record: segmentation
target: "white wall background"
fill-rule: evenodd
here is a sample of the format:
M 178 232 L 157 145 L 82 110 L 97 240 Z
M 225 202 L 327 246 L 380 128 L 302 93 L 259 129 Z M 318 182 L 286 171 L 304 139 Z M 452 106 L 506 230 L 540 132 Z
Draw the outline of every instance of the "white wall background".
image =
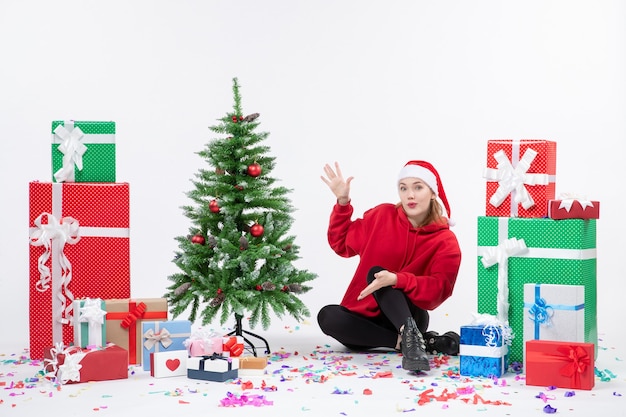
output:
M 333 196 L 319 178 L 324 162 L 340 161 L 346 175 L 355 175 L 352 198 L 358 215 L 380 201 L 396 202 L 395 181 L 398 170 L 408 159 L 426 159 L 438 166 L 449 197 L 464 258 L 455 294 L 433 314 L 432 327 L 441 331 L 468 323 L 476 307 L 476 217 L 484 214 L 485 195 L 483 173 L 488 138 L 543 138 L 558 141 L 557 192 L 575 191 L 602 202 L 598 231 L 599 332 L 612 331 L 613 309 L 624 302 L 623 241 L 626 227 L 620 214 L 626 204 L 622 189 L 626 126 L 626 3 L 619 1 L 406 1 L 250 1 L 80 0 L 38 1 L 4 0 L 0 2 L 0 129 L 3 139 L 0 153 L 2 237 L 0 241 L 0 331 L 3 339 L 28 341 L 28 181 L 51 179 L 50 121 L 60 119 L 117 121 L 117 181 L 131 183 L 131 242 L 132 296 L 158 297 L 164 294 L 168 275 L 177 271 L 171 261 L 176 245 L 173 237 L 187 233 L 188 222 L 179 207 L 189 202 L 183 194 L 191 188 L 190 180 L 204 162 L 195 154 L 212 138 L 207 128 L 232 108 L 231 78 L 239 77 L 245 113 L 259 112 L 277 165 L 272 174 L 293 191 L 291 199 L 296 209 L 293 230 L 302 251 L 299 266 L 319 274 L 312 291 L 303 296 L 314 316 L 323 304 L 338 302 L 357 261 L 338 258 L 327 246 L 325 230 Z

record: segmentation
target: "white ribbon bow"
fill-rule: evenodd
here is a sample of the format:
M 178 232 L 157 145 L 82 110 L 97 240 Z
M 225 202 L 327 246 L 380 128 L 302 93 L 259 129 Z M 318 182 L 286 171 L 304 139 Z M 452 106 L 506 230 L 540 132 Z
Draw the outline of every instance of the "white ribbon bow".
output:
M 498 163 L 496 169 L 490 168 L 485 168 L 483 176 L 489 181 L 497 181 L 499 185 L 497 190 L 491 197 L 489 201 L 494 207 L 499 207 L 510 193 L 512 193 L 512 199 L 517 204 L 521 204 L 524 209 L 528 209 L 534 205 L 534 201 L 526 189 L 525 185 L 546 185 L 550 182 L 548 174 L 530 173 L 526 173 L 537 154 L 535 150 L 528 148 L 521 159 L 514 167 L 507 157 L 503 150 L 496 152 L 493 156 Z
M 58 370 L 57 377 L 61 383 L 61 384 L 65 384 L 70 381 L 80 382 L 80 369 L 83 367 L 80 363 L 86 354 L 82 352 L 77 352 L 72 354 L 66 352 L 64 359 L 64 363 L 58 366 Z
M 508 296 L 508 258 L 525 252 L 527 249 L 524 239 L 510 238 L 495 247 L 488 248 L 487 252 L 480 260 L 486 269 L 498 263 L 498 289 L 497 312 L 497 319 L 504 323 L 508 323 L 508 311 L 509 307 Z
M 90 324 L 95 324 L 102 325 L 104 322 L 104 318 L 107 313 L 101 307 L 101 301 L 96 299 L 85 299 L 82 307 L 80 308 L 79 317 L 80 322 L 86 322 Z
M 63 159 L 63 164 L 62 168 L 55 172 L 54 177 L 57 182 L 74 182 L 74 165 L 78 170 L 82 170 L 83 166 L 82 156 L 87 151 L 87 147 L 82 142 L 84 135 L 83 131 L 78 127 L 74 127 L 72 122 L 66 122 L 67 128 L 61 124 L 55 128 L 54 132 L 62 141 L 57 149 L 64 154 Z
M 102 327 L 104 324 L 104 319 L 107 313 L 101 307 L 101 300 L 97 299 L 85 299 L 79 310 L 79 321 L 87 323 L 89 331 L 88 340 L 88 345 L 92 345 L 101 346 L 103 342 L 101 334 Z
M 160 342 L 163 347 L 167 349 L 173 342 L 172 342 L 169 331 L 166 329 L 162 329 L 157 333 L 155 333 L 154 329 L 148 329 L 144 334 L 145 341 L 144 345 L 149 351 L 156 344 Z
M 574 202 L 577 201 L 581 204 L 583 211 L 588 207 L 594 207 L 592 201 L 588 200 L 586 197 L 571 193 L 564 193 L 560 195 L 561 202 L 558 209 L 565 208 L 567 212 L 569 212 Z
M 80 370 L 82 366 L 80 363 L 87 354 L 73 347 L 64 348 L 62 343 L 57 343 L 50 351 L 52 357 L 44 359 L 44 365 L 46 370 L 50 369 L 45 375 L 49 377 L 56 377 L 62 385 L 70 381 L 80 382 Z M 65 355 L 63 364 L 59 365 L 58 360 L 58 356 L 61 354 Z
M 44 246 L 45 250 L 38 260 L 38 269 L 40 273 L 40 278 L 36 285 L 36 289 L 41 292 L 44 292 L 50 288 L 51 276 L 50 268 L 47 267 L 46 264 L 52 252 L 52 245 L 54 240 L 58 245 L 58 253 L 61 272 L 62 291 L 57 296 L 61 301 L 63 308 L 62 316 L 60 320 L 63 324 L 69 323 L 68 317 L 72 312 L 72 304 L 74 297 L 68 287 L 72 277 L 72 268 L 70 263 L 63 250 L 66 243 L 73 244 L 77 243 L 80 239 L 79 230 L 79 223 L 76 219 L 69 217 L 63 217 L 60 222 L 56 217 L 49 213 L 44 212 L 37 217 L 34 221 L 35 228 L 30 235 L 30 244 L 34 246 Z M 46 224 L 41 223 L 44 217 L 48 220 Z

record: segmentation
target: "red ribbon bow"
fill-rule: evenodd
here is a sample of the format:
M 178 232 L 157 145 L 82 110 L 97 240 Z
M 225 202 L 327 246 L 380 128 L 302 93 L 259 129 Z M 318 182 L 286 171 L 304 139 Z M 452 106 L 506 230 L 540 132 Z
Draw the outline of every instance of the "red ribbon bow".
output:
M 139 302 L 132 311 L 130 311 L 128 315 L 124 318 L 120 324 L 122 328 L 128 329 L 130 326 L 143 316 L 147 308 L 146 304 L 143 302 Z
M 576 384 L 578 387 L 580 380 L 580 376 L 590 365 L 591 361 L 586 351 L 581 346 L 560 346 L 556 350 L 563 355 L 567 363 L 560 369 L 560 374 L 570 378 L 574 378 Z
M 223 349 L 225 352 L 229 352 L 231 356 L 235 357 L 239 356 L 243 353 L 244 349 L 243 343 L 238 343 L 237 337 L 232 336 L 223 342 Z

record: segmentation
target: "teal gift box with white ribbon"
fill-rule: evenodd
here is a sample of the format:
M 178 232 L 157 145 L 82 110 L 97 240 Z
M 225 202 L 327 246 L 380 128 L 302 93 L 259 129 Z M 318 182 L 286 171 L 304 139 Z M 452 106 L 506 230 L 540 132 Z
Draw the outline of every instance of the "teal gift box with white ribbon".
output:
M 524 362 L 524 325 L 527 320 L 524 304 L 524 284 L 580 285 L 584 287 L 584 342 L 595 344 L 597 353 L 597 289 L 596 220 L 571 219 L 555 220 L 548 218 L 519 218 L 479 216 L 478 221 L 478 248 L 477 271 L 478 313 L 496 315 L 511 327 L 513 334 L 509 355 L 510 362 Z
M 153 353 L 178 350 L 187 352 L 184 342 L 191 336 L 191 322 L 188 320 L 171 320 L 169 321 L 151 321 L 142 323 L 142 361 L 143 369 L 147 371 L 151 371 L 150 354 Z
M 90 348 L 106 346 L 106 313 L 104 300 L 95 298 L 87 298 L 73 301 L 73 309 L 74 345 L 81 348 Z
M 532 283 L 524 284 L 524 324 L 523 329 L 524 347 L 527 340 L 546 340 L 570 342 L 585 342 L 585 288 L 581 285 L 567 285 Z
M 53 182 L 116 182 L 116 146 L 115 142 L 116 130 L 116 124 L 112 121 L 52 121 L 52 166 Z

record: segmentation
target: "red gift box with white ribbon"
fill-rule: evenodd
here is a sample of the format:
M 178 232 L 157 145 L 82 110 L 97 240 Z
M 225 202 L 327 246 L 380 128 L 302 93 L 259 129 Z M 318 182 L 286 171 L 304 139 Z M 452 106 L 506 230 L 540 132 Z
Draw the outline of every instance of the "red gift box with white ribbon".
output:
M 556 162 L 556 142 L 542 139 L 526 139 L 518 140 L 505 139 L 501 140 L 488 140 L 487 149 L 487 165 L 482 176 L 486 179 L 486 216 L 505 217 L 540 218 L 547 216 L 547 201 L 555 198 Z
M 56 379 L 60 384 L 82 383 L 86 382 L 124 379 L 128 379 L 128 351 L 114 344 L 109 344 L 105 347 L 90 349 L 85 349 L 74 346 L 65 347 L 58 343 L 55 347 L 49 347 L 44 350 L 44 370 L 46 377 Z
M 600 202 L 589 200 L 586 197 L 573 194 L 561 194 L 558 199 L 549 200 L 547 209 L 548 209 L 547 217 L 557 220 L 568 219 L 599 219 Z
M 129 183 L 62 183 L 30 182 L 29 187 L 29 314 L 30 354 L 32 359 L 43 359 L 44 349 L 57 343 L 71 344 L 73 340 L 73 300 L 83 298 L 128 298 L 130 294 L 129 197 Z

